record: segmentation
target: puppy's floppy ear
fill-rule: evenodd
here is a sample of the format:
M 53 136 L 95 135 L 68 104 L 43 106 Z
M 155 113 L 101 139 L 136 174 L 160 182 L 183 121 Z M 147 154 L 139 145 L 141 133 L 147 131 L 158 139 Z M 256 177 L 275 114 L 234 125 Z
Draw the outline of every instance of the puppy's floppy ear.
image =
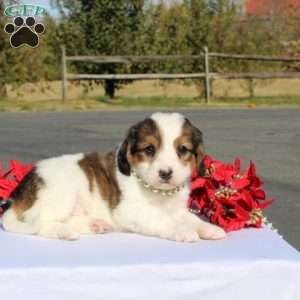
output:
M 129 162 L 128 159 L 129 147 L 134 143 L 137 130 L 136 124 L 135 126 L 134 124 L 128 131 L 126 139 L 124 141 L 120 147 L 118 151 L 117 158 L 118 167 L 119 171 L 125 175 L 130 176 L 131 171 L 131 167 Z
M 205 175 L 205 167 L 204 162 L 202 159 L 199 165 L 199 175 L 202 177 L 206 176 Z
M 196 155 L 197 167 L 198 169 L 200 165 L 205 154 L 204 146 L 203 141 L 203 137 L 202 133 L 198 128 L 193 126 L 193 138 L 195 145 L 196 151 Z
M 122 174 L 129 176 L 131 172 L 131 169 L 127 156 L 128 143 L 127 138 L 122 144 L 118 151 L 117 158 L 118 169 L 119 169 Z
M 187 119 L 186 118 L 186 122 L 191 128 L 191 141 L 193 145 L 194 154 L 196 159 L 196 168 L 199 169 L 203 158 L 205 154 L 204 146 L 203 141 L 203 136 L 201 131 L 196 127 Z

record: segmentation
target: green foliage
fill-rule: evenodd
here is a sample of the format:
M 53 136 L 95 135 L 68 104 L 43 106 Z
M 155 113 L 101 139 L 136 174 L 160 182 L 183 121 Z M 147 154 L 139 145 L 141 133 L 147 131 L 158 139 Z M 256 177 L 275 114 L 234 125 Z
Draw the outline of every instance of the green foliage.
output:
M 55 3 L 60 7 L 62 12 L 67 9 L 67 18 L 61 22 L 59 29 L 59 36 L 61 40 L 66 46 L 67 54 L 96 55 L 124 55 L 134 53 L 137 47 L 136 43 L 141 22 L 143 18 L 143 14 L 144 0 L 115 0 L 111 1 L 105 0 L 88 1 L 84 0 L 59 0 Z M 126 71 L 126 66 L 118 64 L 86 64 L 78 63 L 75 68 L 80 72 L 87 73 L 115 73 Z M 106 90 L 112 97 L 114 92 L 114 82 L 110 81 L 106 81 Z
M 204 46 L 208 46 L 209 50 L 216 52 L 270 55 L 281 55 L 283 50 L 282 41 L 299 40 L 299 11 L 293 12 L 293 18 L 281 19 L 272 18 L 267 22 L 243 16 L 238 6 L 234 5 L 232 0 L 185 0 L 179 1 L 121 0 L 53 0 L 53 5 L 60 9 L 61 15 L 56 21 L 49 16 L 43 19 L 46 29 L 37 48 L 32 49 L 25 47 L 17 49 L 12 49 L 9 44 L 9 36 L 0 29 L 0 94 L 5 92 L 5 84 L 19 84 L 41 80 L 54 80 L 60 78 L 60 45 L 65 44 L 68 55 L 143 55 L 174 54 L 200 54 Z M 137 64 L 128 65 L 114 64 L 72 63 L 68 68 L 74 72 L 102 74 L 108 73 L 185 72 L 196 72 L 203 71 L 203 59 L 195 61 Z M 245 72 L 249 71 L 282 69 L 282 64 L 265 64 L 261 63 L 215 59 L 211 63 L 211 70 L 218 72 Z M 106 92 L 113 97 L 114 89 L 131 81 L 105 81 Z M 1 14 L 0 19 L 0 27 L 3 28 L 8 19 Z M 4 10 L 4 0 L 0 0 L 0 10 Z

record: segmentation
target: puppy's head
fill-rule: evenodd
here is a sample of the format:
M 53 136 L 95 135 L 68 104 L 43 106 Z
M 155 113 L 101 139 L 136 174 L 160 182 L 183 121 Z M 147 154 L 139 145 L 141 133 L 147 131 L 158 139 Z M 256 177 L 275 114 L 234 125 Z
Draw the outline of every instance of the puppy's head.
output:
M 204 154 L 202 135 L 201 131 L 197 128 L 193 126 L 189 120 L 180 114 L 176 113 L 155 113 L 150 117 L 138 123 L 130 128 L 126 137 L 118 152 L 118 167 L 121 173 L 129 176 L 132 169 L 148 184 L 156 188 L 168 190 L 185 183 L 190 177 L 193 168 L 198 168 L 200 162 Z

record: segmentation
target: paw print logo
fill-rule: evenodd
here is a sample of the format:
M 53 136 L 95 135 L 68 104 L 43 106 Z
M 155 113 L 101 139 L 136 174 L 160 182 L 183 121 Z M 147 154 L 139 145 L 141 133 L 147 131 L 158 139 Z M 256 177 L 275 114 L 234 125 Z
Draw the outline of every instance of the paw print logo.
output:
M 41 23 L 37 23 L 33 17 L 27 17 L 25 21 L 23 17 L 18 16 L 14 19 L 13 23 L 9 23 L 5 25 L 4 30 L 6 33 L 11 34 L 10 38 L 10 42 L 12 47 L 17 48 L 23 45 L 26 45 L 33 48 L 39 45 L 39 38 L 38 34 L 42 34 L 45 30 L 45 26 Z

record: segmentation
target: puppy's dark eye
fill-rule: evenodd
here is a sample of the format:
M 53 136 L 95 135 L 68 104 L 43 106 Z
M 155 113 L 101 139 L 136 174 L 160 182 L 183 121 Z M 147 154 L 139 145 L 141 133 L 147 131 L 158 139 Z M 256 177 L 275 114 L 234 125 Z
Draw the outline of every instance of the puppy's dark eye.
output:
M 188 148 L 184 145 L 180 145 L 178 148 L 178 154 L 182 156 L 188 153 L 189 151 L 190 153 L 190 149 Z
M 155 152 L 155 147 L 152 145 L 150 145 L 144 148 L 144 153 L 149 156 L 154 156 Z

